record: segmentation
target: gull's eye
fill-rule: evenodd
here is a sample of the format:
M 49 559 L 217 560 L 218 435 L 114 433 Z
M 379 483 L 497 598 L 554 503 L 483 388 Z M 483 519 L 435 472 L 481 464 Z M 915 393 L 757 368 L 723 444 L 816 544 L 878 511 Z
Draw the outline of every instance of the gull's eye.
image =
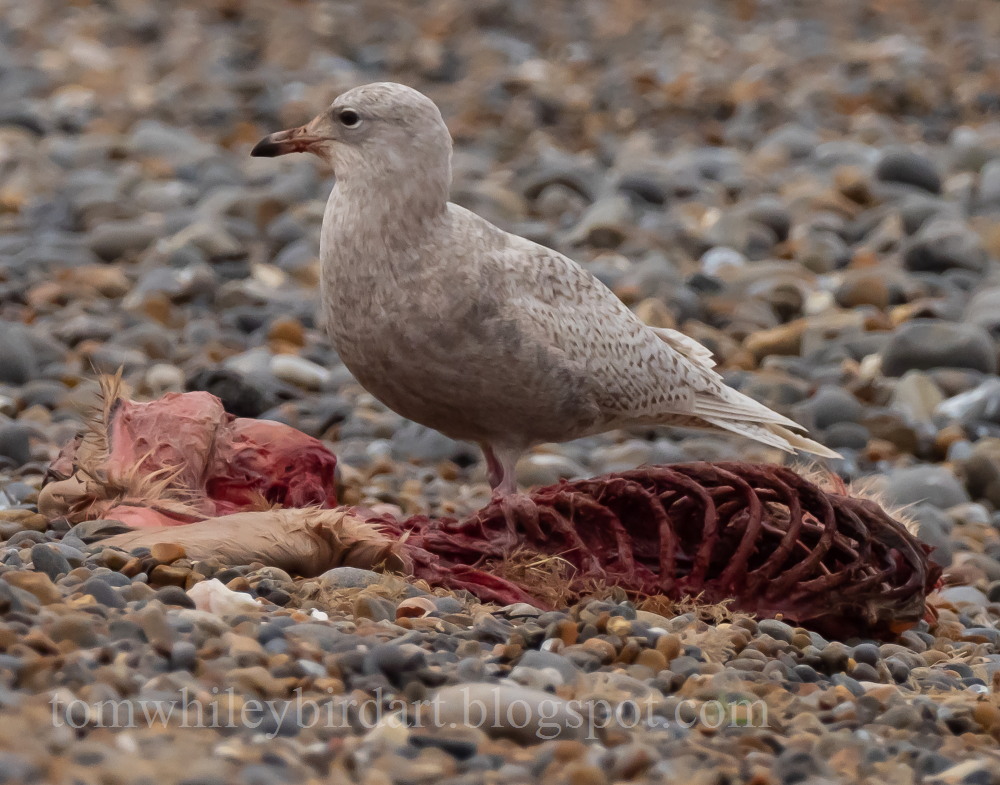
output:
M 360 115 L 354 109 L 343 109 L 338 114 L 338 119 L 343 126 L 347 128 L 357 128 L 362 122 Z

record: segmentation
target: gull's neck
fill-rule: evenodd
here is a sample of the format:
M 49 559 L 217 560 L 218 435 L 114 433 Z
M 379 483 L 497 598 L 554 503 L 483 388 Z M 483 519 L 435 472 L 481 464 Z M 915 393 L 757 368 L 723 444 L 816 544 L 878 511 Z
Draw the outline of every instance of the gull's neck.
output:
M 446 216 L 449 193 L 450 171 L 446 171 L 435 177 L 428 176 L 429 172 L 419 172 L 421 176 L 401 177 L 384 174 L 349 174 L 339 177 L 326 205 L 321 236 L 321 258 L 323 265 L 379 266 L 405 262 L 405 251 L 425 238 Z

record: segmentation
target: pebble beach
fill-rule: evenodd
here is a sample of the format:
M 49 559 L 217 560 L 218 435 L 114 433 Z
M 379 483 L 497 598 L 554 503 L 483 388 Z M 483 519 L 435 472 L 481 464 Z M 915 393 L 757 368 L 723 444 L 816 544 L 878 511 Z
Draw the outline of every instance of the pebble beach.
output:
M 628 782 L 992 785 L 1000 782 L 1000 26 L 1000 7 L 986 0 L 823 4 L 739 0 L 693 4 L 495 0 L 461 3 L 134 0 L 97 4 L 0 0 L 0 782 L 219 785 L 323 782 L 599 785 Z M 678 329 L 710 348 L 728 384 L 798 422 L 843 458 L 825 464 L 834 476 L 903 515 L 946 572 L 926 619 L 892 640 L 829 639 L 804 628 L 691 602 L 635 605 L 613 590 L 560 610 L 482 604 L 471 596 L 346 566 L 306 580 L 260 563 L 230 566 L 165 546 L 128 553 L 101 545 L 118 522 L 49 520 L 36 505 L 50 463 L 83 426 L 97 400 L 99 375 L 118 373 L 136 400 L 196 389 L 214 393 L 233 415 L 281 421 L 325 442 L 338 458 L 338 499 L 393 515 L 469 515 L 491 498 L 478 449 L 404 420 L 362 390 L 331 349 L 317 320 L 319 222 L 334 177 L 310 156 L 250 159 L 248 150 L 265 134 L 304 123 L 346 88 L 386 79 L 417 87 L 438 104 L 455 140 L 453 199 L 500 226 L 568 254 L 601 279 L 648 324 Z M 742 440 L 678 429 L 633 429 L 536 449 L 517 466 L 522 488 L 656 464 L 704 460 L 790 461 L 782 453 Z

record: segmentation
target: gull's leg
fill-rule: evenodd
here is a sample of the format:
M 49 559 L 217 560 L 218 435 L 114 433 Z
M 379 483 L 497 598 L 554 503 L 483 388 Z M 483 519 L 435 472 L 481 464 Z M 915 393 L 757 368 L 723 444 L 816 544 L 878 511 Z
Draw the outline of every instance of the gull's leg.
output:
M 494 494 L 500 496 L 515 495 L 518 491 L 516 477 L 516 465 L 522 450 L 506 448 L 497 451 L 497 456 L 499 460 L 501 471 L 501 479 L 498 485 L 494 489 Z
M 517 493 L 516 474 L 516 464 L 522 450 L 507 448 L 494 449 L 492 445 L 485 443 L 481 445 L 486 461 L 489 480 L 494 496 L 503 496 Z
M 480 445 L 486 461 L 488 480 L 492 489 L 496 490 L 503 478 L 503 470 L 499 460 L 491 445 L 484 443 Z

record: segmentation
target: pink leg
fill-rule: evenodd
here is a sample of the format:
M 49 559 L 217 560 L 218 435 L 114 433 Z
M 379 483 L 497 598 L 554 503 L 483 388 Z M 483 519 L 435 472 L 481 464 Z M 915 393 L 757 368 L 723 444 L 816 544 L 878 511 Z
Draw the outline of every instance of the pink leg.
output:
M 521 454 L 520 450 L 509 448 L 502 448 L 494 449 L 489 443 L 480 444 L 486 460 L 489 481 L 495 496 L 503 496 L 517 493 L 516 474 L 515 470 L 517 461 Z

